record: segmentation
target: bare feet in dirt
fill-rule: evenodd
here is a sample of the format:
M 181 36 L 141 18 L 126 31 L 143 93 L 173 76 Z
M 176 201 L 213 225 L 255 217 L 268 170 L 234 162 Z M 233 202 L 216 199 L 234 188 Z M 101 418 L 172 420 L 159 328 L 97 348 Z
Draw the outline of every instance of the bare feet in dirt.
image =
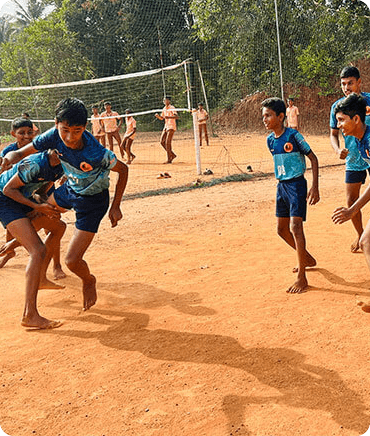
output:
M 4 267 L 9 260 L 15 257 L 15 251 L 10 251 L 3 255 L 1 253 L 0 256 L 4 256 L 0 259 L 0 269 Z
M 97 299 L 96 286 L 96 280 L 95 276 L 91 275 L 91 279 L 86 283 L 83 284 L 83 309 L 84 311 L 88 310 L 95 304 Z
M 64 289 L 65 287 L 64 285 L 60 285 L 53 282 L 47 279 L 42 279 L 44 280 L 40 280 L 39 289 Z
M 308 283 L 306 278 L 301 278 L 303 279 L 299 279 L 291 286 L 290 286 L 286 292 L 289 293 L 294 293 L 299 294 L 305 292 L 306 288 L 308 287 Z
M 59 280 L 67 277 L 66 276 L 66 275 L 62 269 L 60 265 L 59 267 L 54 267 L 53 272 L 53 277 L 55 280 Z
M 308 254 L 306 258 L 305 267 L 306 268 L 310 268 L 315 267 L 317 263 L 314 257 L 309 254 Z M 294 267 L 292 271 L 294 272 L 292 273 L 297 273 L 299 269 L 298 267 Z
M 35 329 L 51 329 L 60 327 L 63 323 L 60 321 L 55 321 L 49 320 L 37 314 L 37 315 L 31 317 L 29 316 L 24 316 L 21 321 L 21 324 L 23 327 Z

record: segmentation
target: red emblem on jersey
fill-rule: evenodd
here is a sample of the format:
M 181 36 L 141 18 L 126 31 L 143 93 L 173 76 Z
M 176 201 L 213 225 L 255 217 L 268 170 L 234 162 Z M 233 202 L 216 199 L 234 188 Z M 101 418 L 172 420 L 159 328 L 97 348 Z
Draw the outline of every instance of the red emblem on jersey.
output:
M 368 149 L 365 149 L 365 152 L 368 158 L 370 158 L 370 153 Z
M 284 147 L 285 152 L 289 153 L 293 151 L 293 146 L 292 144 L 288 142 L 288 143 L 285 144 Z
M 366 115 L 369 116 L 370 116 L 370 106 L 367 106 L 366 109 Z
M 91 165 L 86 162 L 81 162 L 80 167 L 81 170 L 85 172 L 88 172 L 92 170 L 93 169 Z

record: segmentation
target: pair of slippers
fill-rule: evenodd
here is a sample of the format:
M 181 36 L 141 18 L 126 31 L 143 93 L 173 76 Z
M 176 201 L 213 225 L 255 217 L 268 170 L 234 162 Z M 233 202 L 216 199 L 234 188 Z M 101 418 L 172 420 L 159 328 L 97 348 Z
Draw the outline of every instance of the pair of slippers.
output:
M 157 179 L 171 178 L 171 175 L 169 173 L 165 172 L 166 173 L 160 173 L 157 177 Z

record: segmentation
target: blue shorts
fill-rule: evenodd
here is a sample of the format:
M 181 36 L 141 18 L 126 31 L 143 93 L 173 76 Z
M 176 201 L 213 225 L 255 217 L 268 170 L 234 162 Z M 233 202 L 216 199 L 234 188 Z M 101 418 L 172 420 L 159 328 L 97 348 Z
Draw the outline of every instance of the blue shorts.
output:
M 109 205 L 109 191 L 107 189 L 97 194 L 89 196 L 78 195 L 66 182 L 63 185 L 54 191 L 54 198 L 58 206 L 67 209 L 74 209 L 76 216 L 76 220 L 75 225 L 77 229 L 94 233 L 97 233 L 101 221 L 108 209 Z
M 368 170 L 362 170 L 358 171 L 348 170 L 345 171 L 345 183 L 351 184 L 354 183 L 360 183 L 364 184 L 367 176 L 368 171 L 370 175 L 370 168 L 366 169 Z
M 23 204 L 19 203 L 8 197 L 0 193 L 0 221 L 5 229 L 9 223 L 18 219 L 27 218 L 27 214 L 33 210 L 32 208 Z
M 277 186 L 276 203 L 276 216 L 285 218 L 290 217 L 301 217 L 304 222 L 306 220 L 307 204 L 307 181 L 302 175 L 301 177 L 285 181 L 280 181 Z

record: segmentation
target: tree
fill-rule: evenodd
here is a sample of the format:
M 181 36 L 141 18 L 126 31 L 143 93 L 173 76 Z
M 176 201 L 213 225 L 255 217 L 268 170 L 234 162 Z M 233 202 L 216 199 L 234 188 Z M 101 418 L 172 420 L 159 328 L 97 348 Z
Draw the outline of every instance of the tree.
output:
M 44 0 L 28 0 L 26 7 L 18 0 L 11 0 L 16 4 L 17 8 L 15 12 L 16 12 L 16 22 L 20 28 L 26 27 L 38 19 L 43 18 L 47 5 Z

